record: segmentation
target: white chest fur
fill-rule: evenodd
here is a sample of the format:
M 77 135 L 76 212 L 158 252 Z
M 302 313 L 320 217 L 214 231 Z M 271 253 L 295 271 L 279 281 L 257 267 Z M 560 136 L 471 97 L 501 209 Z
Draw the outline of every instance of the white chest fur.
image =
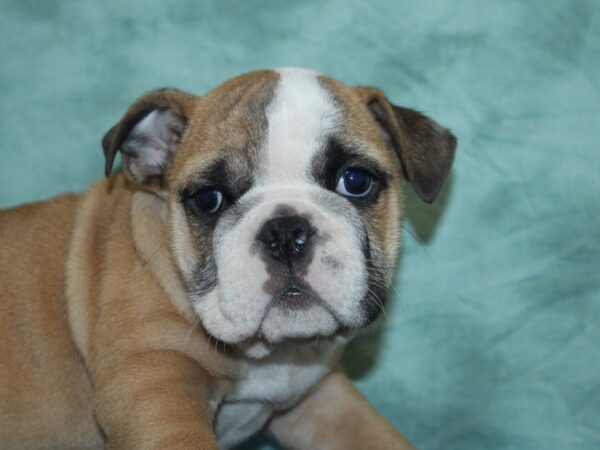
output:
M 295 403 L 322 377 L 328 372 L 335 363 L 341 351 L 345 338 L 336 338 L 314 345 L 301 346 L 290 344 L 281 345 L 269 356 L 260 360 L 248 360 L 245 364 L 244 375 L 237 384 L 234 390 L 225 397 L 218 410 L 214 426 L 220 448 L 227 449 L 237 444 L 261 429 L 275 411 L 287 409 Z

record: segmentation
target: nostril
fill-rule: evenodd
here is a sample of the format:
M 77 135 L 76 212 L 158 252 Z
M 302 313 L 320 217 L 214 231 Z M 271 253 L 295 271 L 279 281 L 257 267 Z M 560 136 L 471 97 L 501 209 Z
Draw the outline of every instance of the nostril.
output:
M 296 230 L 294 242 L 298 245 L 303 246 L 301 245 L 305 245 L 308 238 L 308 234 L 307 230 L 301 229 L 297 229 L 299 230 Z
M 272 226 L 268 226 L 270 222 L 266 222 L 268 223 L 262 228 L 260 233 L 257 235 L 257 239 L 265 244 L 270 247 L 276 247 L 277 245 L 278 237 L 276 231 Z
M 302 228 L 297 230 L 294 234 L 293 248 L 293 252 L 294 256 L 299 256 L 303 253 L 305 249 L 305 245 L 306 245 L 309 238 L 312 233 L 306 229 Z
M 296 245 L 301 246 L 305 245 L 306 241 L 306 238 L 304 237 L 296 237 L 294 242 L 295 242 Z
M 275 247 L 277 244 L 278 238 L 275 232 L 273 231 L 272 231 L 266 235 L 264 239 L 264 242 L 271 247 Z

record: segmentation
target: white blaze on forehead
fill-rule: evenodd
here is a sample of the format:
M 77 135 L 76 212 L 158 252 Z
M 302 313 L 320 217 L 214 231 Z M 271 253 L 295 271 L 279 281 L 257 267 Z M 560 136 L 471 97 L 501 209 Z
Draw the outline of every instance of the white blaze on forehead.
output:
M 322 145 L 322 140 L 335 125 L 338 112 L 334 103 L 327 91 L 320 85 L 317 72 L 294 68 L 277 69 L 280 77 L 274 97 L 266 112 L 268 123 L 268 134 L 266 142 L 266 160 L 263 172 L 263 182 L 289 184 L 306 177 L 313 155 Z

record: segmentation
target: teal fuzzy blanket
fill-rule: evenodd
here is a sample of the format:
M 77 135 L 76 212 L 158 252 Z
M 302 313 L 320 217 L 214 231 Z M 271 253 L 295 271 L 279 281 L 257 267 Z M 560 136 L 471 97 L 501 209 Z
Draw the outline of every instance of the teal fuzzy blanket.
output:
M 380 86 L 394 102 L 422 110 L 453 130 L 460 140 L 456 162 L 444 194 L 433 206 L 426 206 L 410 195 L 399 273 L 386 318 L 360 334 L 349 347 L 343 362 L 360 389 L 419 449 L 600 449 L 600 34 L 600 8 L 597 1 L 401 1 L 397 0 L 253 1 L 114 1 L 0 0 L 0 207 L 41 199 L 68 191 L 81 191 L 102 175 L 103 163 L 99 139 L 136 97 L 146 90 L 166 85 L 201 93 L 233 75 L 256 68 L 288 65 L 314 68 L 349 83 Z M 277 448 L 259 438 L 244 448 Z

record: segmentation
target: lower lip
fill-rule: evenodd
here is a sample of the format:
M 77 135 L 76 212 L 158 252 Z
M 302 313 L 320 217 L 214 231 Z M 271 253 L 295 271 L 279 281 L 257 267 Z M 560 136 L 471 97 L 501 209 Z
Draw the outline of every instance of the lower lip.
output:
M 303 292 L 299 289 L 295 287 L 290 287 L 284 292 L 283 292 L 282 296 L 287 297 L 293 298 L 295 297 L 299 297 L 303 295 Z

